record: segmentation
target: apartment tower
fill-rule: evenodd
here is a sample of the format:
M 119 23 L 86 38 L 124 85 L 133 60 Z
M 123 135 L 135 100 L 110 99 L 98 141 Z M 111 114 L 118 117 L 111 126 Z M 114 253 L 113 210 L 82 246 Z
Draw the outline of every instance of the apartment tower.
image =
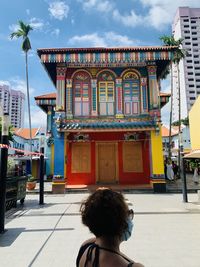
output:
M 179 65 L 180 73 L 180 79 L 181 101 L 181 118 L 183 119 L 187 117 L 190 110 L 196 99 L 200 93 L 200 8 L 179 7 L 177 10 L 172 27 L 173 34 L 175 39 L 183 38 L 183 47 L 181 47 L 187 51 L 186 57 L 181 61 Z M 173 66 L 173 112 L 172 116 L 173 121 L 177 121 L 178 119 L 179 103 L 178 86 L 177 71 L 176 66 Z
M 14 127 L 19 128 L 23 127 L 24 125 L 24 109 L 25 95 L 21 91 L 10 89 L 9 86 L 5 85 L 0 85 L 0 101 L 1 109 L 2 109 L 4 113 L 8 113 L 10 116 L 11 125 Z

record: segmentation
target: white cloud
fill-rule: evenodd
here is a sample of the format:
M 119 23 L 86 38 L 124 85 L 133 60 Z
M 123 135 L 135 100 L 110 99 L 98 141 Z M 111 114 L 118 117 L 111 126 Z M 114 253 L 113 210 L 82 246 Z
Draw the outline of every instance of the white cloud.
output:
M 170 108 L 171 102 L 169 102 L 172 100 L 169 100 L 169 101 L 161 110 L 161 119 L 163 124 L 167 126 L 169 126 Z
M 51 16 L 56 19 L 60 20 L 64 20 L 62 19 L 67 18 L 69 11 L 69 6 L 63 1 L 56 1 L 51 3 L 50 4 L 48 9 L 49 11 Z
M 115 32 L 107 32 L 102 35 L 97 34 L 99 33 L 95 33 L 79 36 L 78 35 L 74 36 L 68 41 L 69 45 L 79 46 L 88 47 L 106 47 L 125 46 L 132 46 L 137 45 L 141 42 L 139 40 L 135 40 L 129 39 L 129 37 L 125 35 L 116 34 Z
M 4 80 L 0 80 L 0 84 L 4 85 L 8 85 L 11 89 L 18 90 L 22 92 L 26 95 L 26 81 L 22 79 L 21 79 L 18 77 L 14 77 L 6 81 Z M 35 91 L 35 89 L 30 86 L 29 91 L 30 96 L 34 96 L 33 95 Z
M 11 24 L 13 25 L 9 25 L 9 29 L 11 32 L 15 32 L 18 31 L 19 27 L 19 25 L 17 24 Z
M 175 0 L 177 1 L 171 0 L 166 1 L 160 0 L 139 0 L 143 6 L 146 12 L 147 13 L 142 15 L 138 14 L 137 15 L 134 9 L 134 7 L 129 13 L 121 14 L 119 10 L 115 9 L 114 11 L 113 9 L 113 18 L 114 20 L 119 22 L 126 26 L 131 27 L 136 27 L 142 25 L 148 27 L 152 27 L 156 29 L 161 31 L 161 30 L 165 29 L 165 27 L 170 25 L 172 24 L 175 13 L 178 7 L 183 6 L 195 7 L 199 7 L 199 0 Z M 133 0 L 133 3 L 137 1 Z
M 105 34 L 105 41 L 107 44 L 107 46 L 134 46 L 138 45 L 139 41 L 137 40 L 129 39 L 129 37 L 125 35 L 115 34 L 117 33 L 112 32 L 108 32 L 106 33 Z
M 42 126 L 42 127 L 46 127 L 46 123 L 47 117 L 46 113 L 43 111 L 37 106 L 32 106 L 32 104 L 30 108 L 31 114 L 31 124 L 32 128 L 36 128 Z M 29 121 L 28 117 L 29 119 L 28 113 L 26 110 L 24 116 L 25 122 L 24 120 L 25 127 L 29 127 Z
M 1 80 L 0 81 L 0 85 L 3 85 L 10 86 L 10 82 L 9 81 Z
M 57 29 L 52 30 L 51 35 L 58 37 L 60 33 L 60 29 L 56 28 Z
M 36 18 L 34 17 L 30 19 L 29 23 L 32 28 L 36 30 L 42 30 L 44 27 L 44 23 L 42 19 Z
M 150 25 L 158 30 L 162 30 L 168 25 L 172 24 L 175 13 L 178 7 L 183 6 L 195 7 L 199 7 L 199 0 L 175 0 L 177 1 L 171 0 L 166 1 L 160 0 L 140 0 L 144 7 L 150 8 L 149 9 L 148 13 L 145 18 L 147 24 Z
M 103 38 L 98 35 L 97 33 L 92 33 L 94 34 L 88 34 L 80 36 L 77 35 L 72 37 L 68 42 L 71 45 L 79 46 L 81 43 L 81 46 L 91 46 L 95 47 L 102 46 L 106 46 L 106 44 Z
M 31 27 L 35 30 L 39 30 L 39 31 L 43 30 L 43 29 L 45 25 L 42 19 L 36 18 L 35 17 L 31 18 L 28 22 L 28 25 L 29 23 Z M 19 30 L 19 24 L 11 24 L 13 25 L 9 25 L 9 29 L 11 32 L 15 32 Z M 17 39 L 15 36 L 14 39 Z
M 89 11 L 91 9 L 95 9 L 100 12 L 111 12 L 109 11 L 113 10 L 114 5 L 111 1 L 105 0 L 77 0 L 82 3 L 83 7 L 83 8 L 85 11 Z
M 121 23 L 126 26 L 135 27 L 139 24 L 145 23 L 144 22 L 144 18 L 142 16 L 138 15 L 133 11 L 135 10 L 131 10 L 130 14 L 122 15 L 120 13 L 116 8 L 113 12 L 113 19 Z
M 161 110 L 161 119 L 163 124 L 167 126 L 169 125 L 169 121 L 170 111 L 171 102 L 169 102 L 172 100 L 169 100 L 169 101 Z M 171 84 L 170 86 L 171 79 L 169 74 L 165 80 L 161 80 L 161 91 L 167 93 L 171 93 Z

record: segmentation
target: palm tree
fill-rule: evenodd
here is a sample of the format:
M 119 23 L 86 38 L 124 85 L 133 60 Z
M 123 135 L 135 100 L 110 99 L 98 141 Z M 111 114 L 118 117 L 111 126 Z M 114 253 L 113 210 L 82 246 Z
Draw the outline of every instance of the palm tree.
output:
M 25 60 L 26 78 L 27 95 L 28 111 L 29 121 L 30 139 L 30 152 L 32 152 L 32 133 L 31 120 L 30 103 L 29 88 L 28 69 L 28 52 L 31 48 L 31 44 L 28 36 L 30 31 L 34 29 L 28 24 L 26 24 L 22 21 L 20 20 L 18 21 L 19 29 L 11 34 L 10 37 L 12 40 L 14 37 L 18 38 L 22 38 L 23 40 L 22 45 L 22 49 L 25 54 Z M 32 166 L 32 155 L 31 157 L 31 168 Z
M 171 98 L 170 117 L 170 124 L 169 143 L 169 148 L 168 155 L 170 159 L 171 157 L 171 134 L 172 122 L 172 118 L 173 98 L 173 81 L 172 68 L 173 64 L 175 64 L 177 68 L 177 73 L 179 74 L 177 75 L 178 81 L 178 86 L 179 106 L 179 118 L 178 122 L 179 130 L 179 142 L 178 157 L 178 161 L 179 171 L 180 169 L 180 161 L 181 139 L 180 141 L 181 135 L 181 101 L 180 82 L 180 73 L 179 64 L 182 58 L 183 59 L 185 56 L 185 50 L 181 48 L 183 40 L 182 38 L 177 40 L 176 41 L 173 35 L 169 36 L 163 35 L 165 36 L 160 37 L 160 38 L 166 46 L 174 46 L 178 47 L 176 48 L 173 60 L 172 60 L 170 65 L 171 73 Z

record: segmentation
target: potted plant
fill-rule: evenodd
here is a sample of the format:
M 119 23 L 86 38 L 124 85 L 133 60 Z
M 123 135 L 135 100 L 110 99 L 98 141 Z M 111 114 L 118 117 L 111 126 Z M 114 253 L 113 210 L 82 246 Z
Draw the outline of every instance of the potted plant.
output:
M 26 186 L 28 190 L 34 190 L 36 186 L 36 179 L 30 174 L 28 175 L 27 176 L 28 180 L 27 181 L 27 186 Z
M 61 194 L 65 193 L 65 180 L 63 176 L 64 175 L 61 175 L 57 174 L 59 175 L 54 175 L 52 181 L 52 190 L 53 194 Z
M 64 179 L 63 175 L 55 175 L 54 174 L 53 179 L 54 182 L 59 181 L 63 181 Z

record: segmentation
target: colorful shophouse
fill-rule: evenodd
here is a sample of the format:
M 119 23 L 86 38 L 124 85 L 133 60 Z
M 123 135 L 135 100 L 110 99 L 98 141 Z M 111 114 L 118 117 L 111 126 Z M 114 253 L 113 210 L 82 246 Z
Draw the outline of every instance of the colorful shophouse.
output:
M 47 114 L 47 130 L 49 137 L 49 150 L 51 155 L 49 164 L 51 171 L 54 175 L 59 174 L 65 177 L 67 184 L 129 184 L 133 185 L 140 184 L 151 184 L 164 186 L 164 176 L 162 142 L 161 129 L 160 108 L 170 98 L 160 94 L 160 81 L 174 54 L 176 47 L 140 47 L 118 48 L 74 48 L 38 49 L 38 54 L 44 67 L 56 88 L 56 94 L 45 95 L 36 97 L 36 102 Z

